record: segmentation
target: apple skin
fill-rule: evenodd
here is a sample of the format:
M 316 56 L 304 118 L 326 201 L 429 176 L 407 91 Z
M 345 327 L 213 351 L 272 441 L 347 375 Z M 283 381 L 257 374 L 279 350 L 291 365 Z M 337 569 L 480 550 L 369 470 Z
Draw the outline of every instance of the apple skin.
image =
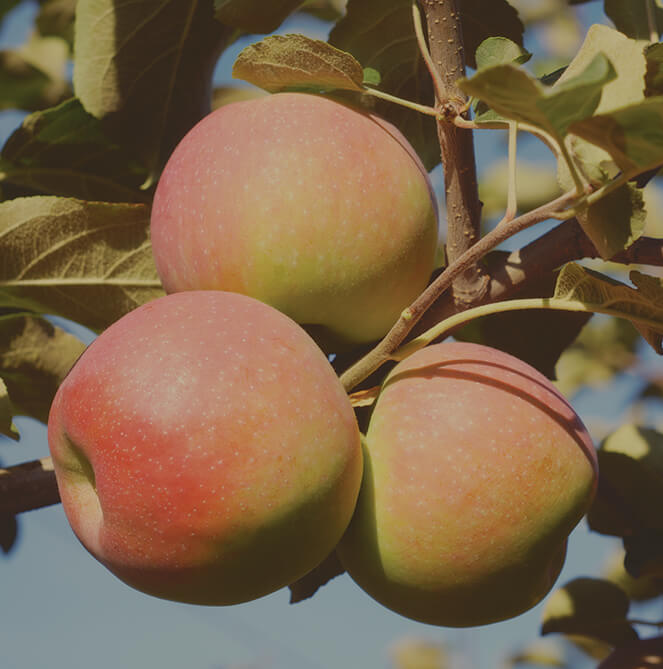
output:
M 427 174 L 411 146 L 394 126 L 371 115 L 325 97 L 300 93 L 283 93 L 226 105 L 200 121 L 179 143 L 165 167 L 156 190 L 151 217 L 152 248 L 157 268 L 166 292 L 215 288 L 249 295 L 272 306 L 333 341 L 357 343 L 380 339 L 426 286 L 434 267 L 438 229 L 436 200 Z
M 373 411 L 365 441 L 365 473 L 355 515 L 337 550 L 342 563 L 356 583 L 381 604 L 407 617 L 430 624 L 457 627 L 481 625 L 513 617 L 534 606 L 550 590 L 564 562 L 567 536 L 586 511 L 596 489 L 597 459 L 591 438 L 572 408 L 545 377 L 524 362 L 498 350 L 470 343 L 442 343 L 417 351 L 394 368 L 385 381 Z
M 113 573 L 134 588 L 165 599 L 208 605 L 233 604 L 261 597 L 296 580 L 321 562 L 338 542 L 351 517 L 361 481 L 362 461 L 359 432 L 350 402 L 325 355 L 296 323 L 272 308 L 246 296 L 216 291 L 196 291 L 166 296 L 135 309 L 102 333 L 82 355 L 58 390 L 49 415 L 48 438 L 63 506 L 72 528 L 84 546 Z

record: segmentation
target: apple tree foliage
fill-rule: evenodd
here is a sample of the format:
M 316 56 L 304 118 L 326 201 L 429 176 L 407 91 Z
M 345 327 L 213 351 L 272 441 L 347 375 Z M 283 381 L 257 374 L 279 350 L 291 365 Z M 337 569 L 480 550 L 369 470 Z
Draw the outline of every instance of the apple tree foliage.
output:
M 235 99 L 284 90 L 312 91 L 362 104 L 399 126 L 430 170 L 442 162 L 447 211 L 442 232 L 448 242 L 427 292 L 380 345 L 341 353 L 334 362 L 362 420 L 389 365 L 381 366 L 447 334 L 504 349 L 540 369 L 571 398 L 581 389 L 596 392 L 625 371 L 637 380 L 629 412 L 634 419 L 613 432 L 595 426 L 600 466 L 599 492 L 587 519 L 592 530 L 622 539 L 625 557 L 614 569 L 565 583 L 547 600 L 541 632 L 572 635 L 588 653 L 607 658 L 601 666 L 629 666 L 645 653 L 663 655 L 661 641 L 628 613 L 631 602 L 663 596 L 663 435 L 642 407 L 659 407 L 663 392 L 663 375 L 642 358 L 663 354 L 663 229 L 657 176 L 663 160 L 663 9 L 653 0 L 603 0 L 603 21 L 584 30 L 574 13 L 583 0 L 516 1 L 422 0 L 414 13 L 411 0 L 200 0 L 193 2 L 120 3 L 113 0 L 41 0 L 27 41 L 0 53 L 0 109 L 27 113 L 0 151 L 0 425 L 5 449 L 21 447 L 13 417 L 20 414 L 45 422 L 54 391 L 85 346 L 63 326 L 67 319 L 99 333 L 130 310 L 162 294 L 148 239 L 150 205 L 159 174 L 178 141 L 206 112 Z M 0 471 L 0 549 L 9 554 L 17 532 L 17 513 L 58 502 L 51 465 L 47 459 Z M 475 175 L 472 133 L 492 135 L 506 159 Z M 334 556 L 291 588 L 293 602 L 309 596 L 340 570 Z M 240 38 L 247 43 L 232 66 L 237 85 L 213 88 L 213 73 L 221 54 Z M 298 12 L 317 16 L 329 33 L 326 41 L 278 29 Z M 522 143 L 538 138 L 552 156 L 547 166 L 517 156 L 516 135 Z M 532 648 L 514 656 L 513 662 L 565 667 L 565 657 Z M 534 227 L 528 242 L 509 252 L 495 247 L 526 227 Z M 1 22 L 21 0 L 0 0 Z

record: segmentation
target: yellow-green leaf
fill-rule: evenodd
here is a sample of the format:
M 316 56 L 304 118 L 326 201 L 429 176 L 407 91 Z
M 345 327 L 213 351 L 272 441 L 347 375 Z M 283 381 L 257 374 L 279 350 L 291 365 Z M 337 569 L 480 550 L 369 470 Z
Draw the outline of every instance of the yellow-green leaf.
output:
M 663 284 L 660 279 L 649 277 L 639 272 L 631 272 L 631 279 L 637 284 L 634 288 L 594 271 L 587 269 L 576 263 L 568 263 L 561 269 L 553 298 L 562 301 L 581 303 L 587 310 L 615 315 L 632 321 L 650 344 L 657 352 L 661 353 L 661 339 L 663 335 Z
M 46 423 L 51 402 L 57 388 L 71 367 L 85 349 L 85 345 L 77 338 L 42 318 L 22 315 L 0 317 L 0 374 L 10 394 L 15 413 L 29 416 Z
M 149 238 L 149 209 L 144 205 L 93 203 L 63 198 L 37 196 L 12 200 L 0 204 L 0 306 L 19 308 L 63 316 L 97 331 L 103 329 L 132 309 L 163 294 L 152 256 Z
M 291 34 L 283 36 L 277 35 L 268 37 L 245 48 L 238 56 L 233 67 L 233 77 L 244 80 L 271 92 L 296 88 L 309 88 L 321 90 L 345 90 L 362 91 L 364 74 L 362 66 L 353 56 L 323 41 L 312 39 L 303 35 Z

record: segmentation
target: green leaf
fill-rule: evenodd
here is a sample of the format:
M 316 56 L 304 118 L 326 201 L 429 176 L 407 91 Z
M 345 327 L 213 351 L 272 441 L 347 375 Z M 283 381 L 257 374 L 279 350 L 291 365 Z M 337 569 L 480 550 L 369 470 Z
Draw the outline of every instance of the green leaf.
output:
M 605 149 L 626 176 L 633 176 L 663 164 L 663 96 L 649 97 L 638 103 L 623 107 L 605 114 L 601 114 L 574 122 L 570 131 L 590 142 Z
M 663 500 L 663 434 L 648 428 L 641 428 L 627 423 L 607 437 L 598 449 L 598 455 L 600 476 L 598 493 L 588 514 L 589 526 L 596 532 L 616 536 L 632 536 L 651 529 L 663 531 L 663 519 L 660 510 Z
M 531 58 L 531 54 L 525 50 L 522 46 L 512 41 L 505 37 L 490 37 L 482 42 L 476 50 L 476 62 L 478 70 L 498 65 L 513 63 L 518 64 L 522 64 L 526 62 Z
M 632 321 L 654 349 L 661 353 L 661 336 L 663 336 L 663 286 L 660 279 L 649 277 L 638 272 L 631 272 L 631 280 L 637 282 L 636 289 L 574 263 L 567 263 L 562 269 L 558 278 L 554 296 L 558 300 L 582 303 L 588 310 L 613 314 Z
M 270 33 L 277 29 L 281 24 L 298 6 L 302 4 L 303 0 L 271 0 L 267 2 L 260 0 L 215 0 L 214 3 L 216 19 L 225 24 L 249 33 Z
M 630 603 L 625 593 L 615 584 L 602 579 L 586 578 L 578 578 L 569 582 L 562 588 L 555 590 L 547 601 L 543 612 L 541 634 L 557 633 L 586 636 L 617 645 L 637 638 L 637 634 L 626 618 Z
M 233 77 L 247 81 L 268 91 L 273 92 L 296 88 L 309 88 L 317 90 L 340 90 L 363 91 L 364 72 L 361 65 L 353 56 L 322 41 L 309 38 L 303 35 L 290 34 L 285 36 L 277 35 L 268 37 L 245 48 L 236 59 L 232 71 Z
M 55 392 L 69 370 L 85 349 L 83 342 L 43 318 L 23 315 L 0 317 L 0 375 L 4 380 L 11 397 L 16 413 L 29 416 L 45 423 Z
M 97 331 L 103 329 L 132 309 L 163 294 L 153 261 L 149 239 L 149 211 L 145 205 L 90 203 L 72 199 L 35 196 L 0 203 L 0 306 L 18 307 L 63 316 Z
M 591 116 L 598 106 L 603 86 L 615 77 L 614 69 L 605 55 L 599 53 L 581 73 L 574 77 L 547 89 L 527 72 L 513 65 L 498 65 L 480 70 L 471 79 L 461 79 L 458 83 L 461 89 L 469 95 L 479 98 L 492 109 L 506 118 L 532 125 L 560 139 L 566 135 L 570 125 L 575 121 Z
M 151 173 L 156 174 L 177 143 L 194 124 L 210 111 L 212 72 L 220 53 L 235 33 L 234 29 L 222 25 L 214 19 L 212 3 L 199 1 L 156 0 L 152 2 L 124 2 L 120 0 L 79 0 L 77 5 L 75 31 L 74 89 L 86 110 L 97 118 L 104 120 L 105 128 L 121 145 L 131 148 L 141 159 Z
M 618 30 L 631 38 L 650 41 L 650 33 L 647 15 L 647 9 L 646 5 L 649 0 L 643 0 L 624 2 L 624 0 L 604 0 L 604 10 L 606 14 L 612 21 Z M 651 7 L 654 14 L 655 25 L 663 26 L 663 10 L 651 1 Z
M 13 422 L 13 418 L 15 411 L 13 406 L 6 386 L 1 377 L 0 379 L 0 434 L 1 434 L 14 440 L 19 440 L 19 434 L 17 429 Z
M 54 108 L 34 113 L 27 117 L 6 143 L 0 155 L 0 183 L 17 187 L 18 194 L 39 193 L 73 197 L 90 200 L 128 202 L 145 201 L 146 195 L 139 190 L 147 174 L 126 151 L 103 133 L 101 122 L 86 112 L 75 97 Z

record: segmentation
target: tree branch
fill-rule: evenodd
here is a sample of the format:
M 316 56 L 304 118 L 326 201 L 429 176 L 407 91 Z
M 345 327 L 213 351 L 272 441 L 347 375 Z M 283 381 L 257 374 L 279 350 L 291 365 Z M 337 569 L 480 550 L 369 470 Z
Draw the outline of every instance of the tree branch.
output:
M 11 515 L 55 504 L 60 501 L 51 457 L 6 468 L 0 468 L 0 515 Z
M 448 263 L 452 263 L 480 238 L 481 203 L 479 199 L 472 131 L 459 128 L 446 119 L 444 113 L 437 123 L 445 185 L 447 220 L 447 232 L 446 247 Z M 450 107 L 456 116 L 465 104 L 466 97 L 455 84 L 458 79 L 465 76 L 465 60 L 461 21 L 456 0 L 420 0 L 426 15 L 430 55 L 439 75 L 436 91 L 436 108 Z M 480 300 L 485 293 L 488 282 L 479 265 L 474 264 L 468 268 L 453 281 L 453 293 L 456 303 L 466 308 Z

